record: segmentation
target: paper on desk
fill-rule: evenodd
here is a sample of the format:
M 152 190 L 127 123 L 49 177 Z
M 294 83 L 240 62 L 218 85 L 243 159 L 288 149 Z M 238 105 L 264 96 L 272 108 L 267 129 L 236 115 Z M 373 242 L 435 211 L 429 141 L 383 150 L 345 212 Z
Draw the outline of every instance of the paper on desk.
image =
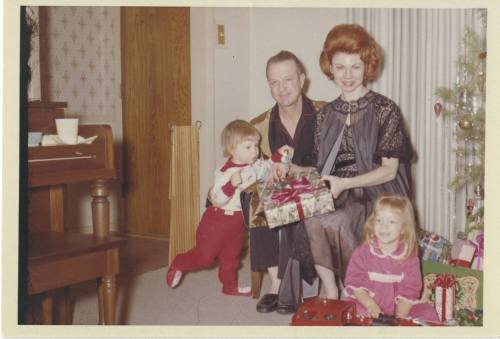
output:
M 43 146 L 49 146 L 64 145 L 68 145 L 62 141 L 58 136 L 59 135 L 43 135 L 41 142 L 42 147 Z M 99 136 L 94 136 L 86 138 L 82 137 L 83 136 L 78 136 L 77 140 L 77 144 L 90 144 Z

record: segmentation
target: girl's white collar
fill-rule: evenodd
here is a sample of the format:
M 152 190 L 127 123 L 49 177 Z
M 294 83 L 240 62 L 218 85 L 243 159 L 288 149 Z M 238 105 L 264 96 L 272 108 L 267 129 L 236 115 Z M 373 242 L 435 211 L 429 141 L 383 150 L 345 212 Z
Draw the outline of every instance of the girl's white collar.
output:
M 402 259 L 407 251 L 407 244 L 403 242 L 394 252 L 386 254 L 382 252 L 379 248 L 375 247 L 372 243 L 369 243 L 370 252 L 374 255 L 378 257 L 383 258 L 389 257 L 398 260 Z

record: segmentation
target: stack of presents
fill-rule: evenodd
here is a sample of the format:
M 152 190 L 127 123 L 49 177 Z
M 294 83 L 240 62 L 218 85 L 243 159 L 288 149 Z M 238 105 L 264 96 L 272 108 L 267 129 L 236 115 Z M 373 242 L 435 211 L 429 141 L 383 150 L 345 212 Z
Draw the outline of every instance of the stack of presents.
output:
M 483 274 L 483 253 L 484 233 L 481 228 L 464 233 L 459 233 L 456 240 L 452 243 L 440 235 L 422 230 L 418 234 L 419 239 L 424 287 L 422 295 L 422 301 L 434 304 L 439 317 L 443 324 L 465 326 L 482 326 Z M 334 211 L 334 203 L 329 190 L 321 180 L 319 173 L 312 169 L 310 171 L 286 178 L 284 182 L 270 183 L 259 182 L 248 189 L 242 195 L 242 200 L 246 200 L 244 209 L 245 221 L 250 228 L 263 226 L 272 228 L 289 224 L 309 217 Z M 330 302 L 332 307 L 337 310 L 338 315 L 332 325 L 346 325 L 352 317 L 350 306 L 339 301 L 316 300 L 310 301 L 312 307 L 325 307 L 319 303 Z M 300 325 L 307 325 L 307 319 L 301 319 Z M 317 325 L 312 321 L 310 325 Z
M 452 243 L 445 238 L 437 234 L 424 231 L 419 231 L 419 240 L 421 253 L 422 271 L 424 278 L 424 290 L 422 296 L 423 301 L 434 303 L 439 316 L 442 321 L 463 326 L 482 326 L 483 277 L 484 229 L 472 229 L 467 232 L 460 232 Z

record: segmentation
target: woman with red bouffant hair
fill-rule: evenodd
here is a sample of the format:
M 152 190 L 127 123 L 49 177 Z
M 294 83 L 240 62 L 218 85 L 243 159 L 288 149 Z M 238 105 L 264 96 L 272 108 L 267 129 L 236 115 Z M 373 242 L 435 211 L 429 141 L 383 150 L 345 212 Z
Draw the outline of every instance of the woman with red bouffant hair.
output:
M 388 98 L 367 88 L 368 83 L 376 79 L 381 61 L 381 50 L 375 40 L 363 27 L 353 24 L 342 24 L 334 27 L 326 36 L 320 58 L 320 66 L 324 74 L 341 89 L 341 95 L 318 111 L 315 132 L 315 151 L 318 157 L 317 168 L 329 186 L 335 202 L 335 212 L 306 219 L 305 224 L 309 239 L 316 270 L 325 288 L 326 298 L 337 299 L 339 291 L 335 280 L 342 284 L 349 259 L 353 251 L 363 240 L 363 226 L 367 217 L 371 213 L 373 204 L 381 193 L 386 193 L 410 197 L 410 162 L 413 153 L 409 139 L 405 131 L 403 119 L 398 105 Z

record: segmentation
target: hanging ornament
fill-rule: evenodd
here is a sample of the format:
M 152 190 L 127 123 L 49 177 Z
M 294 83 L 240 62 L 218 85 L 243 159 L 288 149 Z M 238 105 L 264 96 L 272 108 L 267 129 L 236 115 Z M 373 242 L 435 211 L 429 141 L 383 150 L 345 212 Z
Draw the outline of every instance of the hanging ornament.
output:
M 467 130 L 471 128 L 473 124 L 471 120 L 465 118 L 461 118 L 458 123 L 459 127 L 463 130 Z
M 434 106 L 434 111 L 437 117 L 441 114 L 443 108 L 442 104 L 438 101 L 437 101 Z
M 479 71 L 481 72 L 478 72 L 478 87 L 481 94 L 484 95 L 485 93 L 485 76 L 483 71 Z
M 474 191 L 476 198 L 480 198 L 479 199 L 483 197 L 483 194 L 484 192 L 482 187 L 481 184 L 477 184 L 474 189 Z

